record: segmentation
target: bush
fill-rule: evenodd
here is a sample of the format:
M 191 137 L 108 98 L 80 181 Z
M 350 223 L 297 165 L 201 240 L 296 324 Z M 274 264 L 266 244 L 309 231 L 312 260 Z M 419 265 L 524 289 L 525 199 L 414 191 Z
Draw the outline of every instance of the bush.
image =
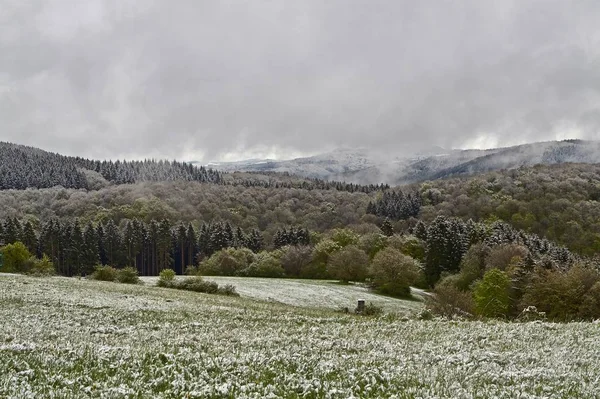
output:
M 220 288 L 216 282 L 206 281 L 200 276 L 189 277 L 179 280 L 175 280 L 175 272 L 170 269 L 166 269 L 161 271 L 157 286 L 167 288 L 177 289 L 209 294 L 216 294 L 228 296 L 233 296 L 240 297 L 234 286 L 229 284 L 221 287 Z
M 95 270 L 91 276 L 91 279 L 102 281 L 115 281 L 117 274 L 117 269 L 111 266 L 105 266 L 99 265 L 95 267 Z
M 35 276 L 50 276 L 55 274 L 55 269 L 53 263 L 48 256 L 44 254 L 42 258 L 43 259 L 31 258 L 30 257 L 30 261 L 32 261 L 32 266 L 29 273 Z
M 1 248 L 0 251 L 3 255 L 3 265 L 0 271 L 8 273 L 21 273 L 28 272 L 32 265 L 29 261 L 32 256 L 33 256 L 22 242 L 18 241 L 12 244 L 9 244 Z
M 483 279 L 475 285 L 473 295 L 476 311 L 480 316 L 489 317 L 507 317 L 511 303 L 510 293 L 511 285 L 511 281 L 506 273 L 498 269 L 492 269 L 485 273 Z
M 462 291 L 456 287 L 455 276 L 449 276 L 440 281 L 435 288 L 433 294 L 426 298 L 427 307 L 433 314 L 452 319 L 458 317 L 462 317 L 471 318 L 474 312 L 474 305 L 471 293 Z
M 204 280 L 201 276 L 197 276 L 193 277 L 189 277 L 176 282 L 173 286 L 173 288 L 190 291 L 211 294 L 216 294 L 219 288 L 217 283 Z
M 359 312 L 358 307 L 355 309 L 355 313 L 365 316 L 377 316 L 382 314 L 383 312 L 383 308 L 375 305 L 372 303 L 367 304 L 362 312 Z
M 219 287 L 217 292 L 219 295 L 232 296 L 238 297 L 240 296 L 237 292 L 235 287 L 233 285 L 227 284 L 225 286 Z
M 410 286 L 417 281 L 421 273 L 420 264 L 414 259 L 401 253 L 400 251 L 392 247 L 388 247 L 377 253 L 374 258 L 370 268 L 370 274 L 372 278 L 373 288 L 382 293 L 388 295 L 403 297 L 411 297 Z
M 130 267 L 125 267 L 125 268 L 118 270 L 116 276 L 116 280 L 121 283 L 128 284 L 138 284 L 142 281 L 140 281 L 137 269 Z
M 183 274 L 191 276 L 198 275 L 199 272 L 198 267 L 191 265 L 187 265 Z
M 175 278 L 176 274 L 174 270 L 170 269 L 163 269 L 159 274 L 159 278 L 157 282 L 157 286 L 162 287 L 171 287 L 174 283 Z

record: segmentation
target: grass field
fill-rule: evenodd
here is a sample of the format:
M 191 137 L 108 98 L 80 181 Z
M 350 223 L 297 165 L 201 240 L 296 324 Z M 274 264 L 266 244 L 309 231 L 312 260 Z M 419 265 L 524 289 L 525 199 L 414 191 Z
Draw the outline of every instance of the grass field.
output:
M 28 277 L 0 275 L 0 398 L 318 398 L 377 397 L 382 398 L 594 398 L 600 390 L 600 325 L 593 323 L 552 324 L 548 323 L 457 322 L 408 320 L 390 316 L 369 318 L 246 298 L 220 297 L 146 286 L 133 286 L 65 278 L 37 279 Z
M 413 288 L 414 300 L 407 301 L 374 294 L 369 289 L 359 285 L 340 285 L 337 281 L 325 280 L 304 280 L 284 279 L 205 276 L 205 280 L 214 281 L 220 285 L 229 284 L 235 286 L 237 291 L 242 297 L 272 302 L 277 302 L 294 306 L 337 310 L 346 306 L 352 311 L 356 306 L 358 299 L 364 299 L 367 303 L 371 303 L 382 308 L 389 313 L 402 314 L 406 315 L 414 313 L 422 309 L 424 305 L 422 301 L 423 292 Z M 158 279 L 157 277 L 142 277 L 147 284 L 155 284 Z

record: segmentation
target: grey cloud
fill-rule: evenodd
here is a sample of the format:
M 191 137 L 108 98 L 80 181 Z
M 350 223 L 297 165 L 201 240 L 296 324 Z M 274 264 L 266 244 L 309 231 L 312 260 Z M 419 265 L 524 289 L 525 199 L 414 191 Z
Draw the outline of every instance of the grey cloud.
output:
M 309 153 L 340 146 L 397 152 L 407 148 L 428 146 L 461 147 L 486 136 L 491 141 L 506 144 L 566 137 L 599 138 L 600 117 L 600 3 L 593 1 L 465 1 L 461 2 L 421 1 L 362 1 L 356 0 L 285 2 L 198 1 L 68 0 L 58 2 L 5 0 L 0 16 L 0 117 L 3 123 L 0 139 L 67 153 L 100 158 L 151 157 L 216 159 L 225 154 L 254 155 L 262 149 L 275 149 L 280 153 Z

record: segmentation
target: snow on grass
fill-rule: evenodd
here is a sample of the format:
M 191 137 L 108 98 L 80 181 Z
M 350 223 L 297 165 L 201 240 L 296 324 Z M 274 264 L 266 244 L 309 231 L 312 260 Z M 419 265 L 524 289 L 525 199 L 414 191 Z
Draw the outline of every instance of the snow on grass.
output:
M 41 279 L 0 275 L 0 398 L 300 398 L 592 398 L 600 391 L 600 325 L 591 323 L 552 324 L 540 322 L 523 324 L 402 320 L 394 317 L 370 318 L 253 300 L 200 294 L 184 291 L 62 278 Z
M 239 294 L 243 297 L 272 302 L 277 302 L 289 305 L 314 308 L 338 309 L 346 307 L 352 311 L 356 307 L 358 299 L 363 299 L 367 302 L 383 308 L 385 312 L 390 313 L 409 314 L 421 310 L 423 306 L 422 298 L 423 292 L 415 289 L 414 300 L 402 300 L 375 294 L 365 287 L 358 285 L 342 285 L 335 281 L 325 280 L 306 280 L 234 277 L 206 276 L 205 280 L 216 282 L 220 285 L 230 284 L 234 286 Z M 157 277 L 143 277 L 142 279 L 149 284 L 156 284 Z

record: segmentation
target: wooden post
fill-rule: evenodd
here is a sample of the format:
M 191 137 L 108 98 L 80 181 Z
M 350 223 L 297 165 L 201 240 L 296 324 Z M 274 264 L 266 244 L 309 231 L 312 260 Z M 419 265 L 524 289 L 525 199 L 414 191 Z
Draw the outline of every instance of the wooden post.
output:
M 359 299 L 358 302 L 356 312 L 358 313 L 362 313 L 365 309 L 365 300 L 363 299 Z

